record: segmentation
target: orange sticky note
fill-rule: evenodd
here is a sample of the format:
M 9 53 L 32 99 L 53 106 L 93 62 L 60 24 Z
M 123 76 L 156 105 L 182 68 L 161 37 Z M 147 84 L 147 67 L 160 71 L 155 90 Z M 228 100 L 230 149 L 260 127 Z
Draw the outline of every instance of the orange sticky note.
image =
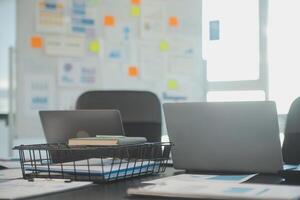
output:
M 40 36 L 33 36 L 31 39 L 31 47 L 34 48 L 42 48 L 43 44 L 42 39 Z
M 178 27 L 179 26 L 179 22 L 177 17 L 173 16 L 171 17 L 169 17 L 169 25 L 171 26 Z
M 138 68 L 134 66 L 130 66 L 128 69 L 128 75 L 132 77 L 134 77 L 138 76 Z
M 139 5 L 141 2 L 141 0 L 131 0 L 131 3 L 137 5 Z
M 104 21 L 104 25 L 107 26 L 114 26 L 115 24 L 115 17 L 113 16 L 105 16 Z

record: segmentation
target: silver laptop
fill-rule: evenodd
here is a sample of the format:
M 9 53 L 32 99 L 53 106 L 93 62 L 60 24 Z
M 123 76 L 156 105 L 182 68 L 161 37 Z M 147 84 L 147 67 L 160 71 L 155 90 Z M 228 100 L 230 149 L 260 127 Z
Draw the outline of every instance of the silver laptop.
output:
M 175 144 L 172 150 L 172 156 L 175 168 L 200 171 L 244 172 L 276 173 L 283 168 L 283 165 L 276 107 L 275 102 L 265 101 L 253 102 L 212 102 L 190 103 L 167 103 L 163 105 L 168 133 L 171 142 Z
M 123 135 L 124 133 L 120 112 L 117 110 L 74 110 L 70 111 L 41 111 L 39 112 L 47 143 L 66 143 L 70 138 L 83 137 L 92 137 L 100 134 L 113 135 Z

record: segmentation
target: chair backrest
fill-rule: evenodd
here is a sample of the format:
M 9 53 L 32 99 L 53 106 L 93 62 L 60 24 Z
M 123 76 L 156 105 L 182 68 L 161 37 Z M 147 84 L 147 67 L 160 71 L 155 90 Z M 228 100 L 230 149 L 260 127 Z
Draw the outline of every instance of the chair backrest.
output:
M 282 150 L 283 155 L 283 159 L 286 164 L 300 164 L 300 97 L 296 98 L 291 105 L 290 109 L 288 113 L 286 122 L 285 131 L 285 135 Z
M 77 100 L 76 105 L 76 109 L 116 109 L 120 111 L 122 118 L 125 134 L 127 136 L 137 136 L 146 137 L 149 142 L 159 142 L 161 139 L 161 123 L 162 119 L 161 114 L 161 106 L 160 102 L 158 98 L 154 93 L 146 91 L 89 91 L 82 94 Z

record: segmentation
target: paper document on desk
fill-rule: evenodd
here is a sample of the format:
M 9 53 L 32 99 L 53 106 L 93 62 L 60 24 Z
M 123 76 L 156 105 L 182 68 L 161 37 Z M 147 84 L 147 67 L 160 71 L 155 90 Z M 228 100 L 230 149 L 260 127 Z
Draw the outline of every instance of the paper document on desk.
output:
M 14 168 L 21 168 L 20 163 L 20 161 L 18 160 L 11 160 L 13 161 L 9 160 L 0 160 L 0 165 L 6 168 L 11 168 L 9 169 Z
M 196 182 L 201 181 L 201 182 L 205 181 L 208 182 L 215 181 L 222 182 L 237 183 L 241 183 L 246 181 L 250 179 L 256 175 L 257 174 L 239 175 L 210 175 L 192 174 L 179 174 L 181 175 L 177 175 L 163 178 L 159 179 L 152 180 L 143 182 L 144 183 L 156 183 L 154 184 L 161 183 L 166 183 L 169 181 L 177 181 L 192 182 Z
M 36 179 L 32 182 L 26 181 L 28 180 L 19 179 L 17 180 L 13 180 L 0 183 L 0 199 L 11 199 L 26 198 L 30 197 L 35 196 L 52 193 L 59 192 L 63 191 L 77 188 L 92 184 L 92 182 L 75 182 L 65 183 L 64 180 L 54 180 Z
M 6 169 L 4 170 L 0 170 L 0 181 L 5 180 L 10 180 L 20 178 L 23 176 L 22 173 L 21 169 Z
M 300 197 L 300 186 L 284 186 L 261 184 L 232 183 L 210 182 L 203 182 L 199 181 L 195 182 L 175 181 L 168 181 L 168 184 L 161 183 L 138 188 L 134 188 L 128 189 L 127 193 L 130 195 L 137 195 L 156 196 L 171 197 L 194 198 L 222 199 L 256 199 L 289 200 L 294 200 Z

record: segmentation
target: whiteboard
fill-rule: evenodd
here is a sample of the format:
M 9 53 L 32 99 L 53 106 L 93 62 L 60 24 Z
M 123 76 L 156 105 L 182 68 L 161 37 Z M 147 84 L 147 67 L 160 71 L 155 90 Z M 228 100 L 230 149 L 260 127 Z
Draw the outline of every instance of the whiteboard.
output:
M 15 130 L 17 138 L 30 137 L 42 137 L 42 129 L 38 114 L 38 110 L 57 110 L 74 109 L 76 100 L 81 93 L 90 90 L 128 89 L 133 90 L 147 90 L 156 93 L 162 102 L 191 101 L 199 101 L 204 100 L 203 84 L 204 80 L 204 70 L 202 56 L 202 31 L 201 0 L 86 0 L 28 0 L 26 1 L 17 1 L 17 26 L 16 83 L 17 87 L 16 100 Z

